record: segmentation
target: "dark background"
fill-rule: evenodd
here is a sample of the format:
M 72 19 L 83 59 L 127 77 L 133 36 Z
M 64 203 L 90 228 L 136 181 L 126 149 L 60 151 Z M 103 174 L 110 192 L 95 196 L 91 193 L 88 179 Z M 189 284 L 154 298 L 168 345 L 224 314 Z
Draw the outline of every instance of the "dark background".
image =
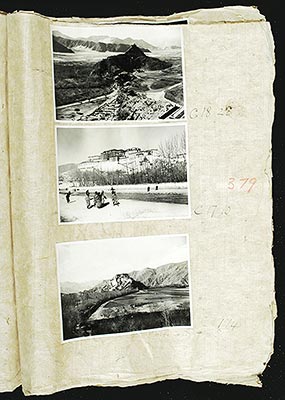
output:
M 268 0 L 238 1 L 185 0 L 160 1 L 150 0 L 116 1 L 81 0 L 74 3 L 61 1 L 51 2 L 53 1 L 0 1 L 0 10 L 10 12 L 17 10 L 31 10 L 48 16 L 61 17 L 77 16 L 82 17 L 102 17 L 126 15 L 165 15 L 177 12 L 197 9 L 238 5 L 250 6 L 255 5 L 271 24 L 275 43 L 276 63 L 276 76 L 274 84 L 275 106 L 275 118 L 273 126 L 272 138 L 273 197 L 274 232 L 273 253 L 275 263 L 276 295 L 278 314 L 275 324 L 275 333 L 274 354 L 261 377 L 263 388 L 255 388 L 238 385 L 226 385 L 207 382 L 198 383 L 190 381 L 179 380 L 167 381 L 146 385 L 141 385 L 128 388 L 111 388 L 89 387 L 67 390 L 48 396 L 30 396 L 29 399 L 50 400 L 116 400 L 120 399 L 129 400 L 153 399 L 160 400 L 209 400 L 228 399 L 257 400 L 285 400 L 285 314 L 284 310 L 285 298 L 285 291 L 284 256 L 285 244 L 284 221 L 285 217 L 284 202 L 284 162 L 285 158 L 284 147 L 284 95 L 285 91 L 284 80 L 284 59 L 285 41 L 284 30 L 285 22 L 282 16 L 281 1 Z M 18 400 L 25 399 L 20 387 L 12 393 L 0 393 L 0 400 Z

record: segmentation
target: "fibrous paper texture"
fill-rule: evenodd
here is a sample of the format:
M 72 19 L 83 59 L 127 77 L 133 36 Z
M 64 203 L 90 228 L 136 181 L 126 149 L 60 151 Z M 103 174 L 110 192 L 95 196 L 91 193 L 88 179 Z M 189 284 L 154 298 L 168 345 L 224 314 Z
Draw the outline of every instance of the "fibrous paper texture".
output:
M 111 385 L 126 386 L 177 378 L 261 386 L 259 378 L 273 350 L 275 306 L 274 295 L 274 272 L 271 253 L 272 230 L 271 191 L 271 130 L 274 108 L 272 88 L 274 73 L 273 41 L 269 25 L 255 8 L 228 7 L 214 10 L 202 10 L 165 17 L 129 17 L 105 19 L 53 19 L 30 13 L 18 13 L 7 16 L 9 134 L 13 244 L 13 252 L 16 286 L 17 318 L 23 390 L 27 394 L 45 394 L 72 387 L 88 385 Z M 170 218 L 159 220 L 110 221 L 78 224 L 59 224 L 56 140 L 55 129 L 64 127 L 67 122 L 55 120 L 51 25 L 127 23 L 156 24 L 184 20 L 188 24 L 182 24 L 185 89 L 185 112 L 188 147 L 191 218 Z M 106 335 L 63 342 L 56 251 L 56 244 L 117 238 L 146 237 L 153 235 L 189 235 L 189 251 L 191 302 L 191 326 L 135 332 L 119 335 Z M 82 127 L 81 122 L 74 122 L 74 126 Z
M 1 245 L 0 258 L 0 297 L 1 301 L 0 318 L 0 334 L 1 338 L 0 361 L 1 366 L 0 375 L 0 390 L 2 391 L 15 389 L 20 383 L 20 373 L 17 332 L 13 267 L 12 241 L 11 230 L 10 196 L 9 167 L 8 139 L 7 86 L 7 47 L 6 24 L 6 17 L 0 14 L 0 35 L 1 49 L 0 72 L 0 97 L 1 101 L 0 120 L 1 129 L 0 130 L 0 179 L 1 189 L 0 232 L 0 241 Z

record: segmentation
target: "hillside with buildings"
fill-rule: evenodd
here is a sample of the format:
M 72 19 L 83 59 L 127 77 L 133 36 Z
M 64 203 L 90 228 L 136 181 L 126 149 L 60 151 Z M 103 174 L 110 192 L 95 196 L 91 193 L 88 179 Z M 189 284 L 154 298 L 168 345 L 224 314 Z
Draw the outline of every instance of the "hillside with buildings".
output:
M 109 184 L 125 184 L 153 182 L 183 182 L 187 181 L 187 173 L 186 152 L 182 151 L 175 154 L 170 154 L 165 157 L 159 149 L 142 149 L 138 147 L 133 147 L 126 149 L 109 149 L 98 154 L 91 155 L 77 165 L 71 164 L 69 169 L 67 165 L 59 165 L 59 178 L 60 182 L 70 182 L 82 186 Z
M 143 150 L 138 147 L 133 147 L 128 149 L 113 149 L 107 150 L 97 155 L 89 156 L 87 160 L 82 161 L 78 166 L 78 169 L 82 171 L 89 171 L 95 169 L 106 171 L 115 171 L 120 170 L 128 172 L 137 172 L 145 169 L 153 165 L 155 161 L 161 157 L 158 149 L 153 149 Z

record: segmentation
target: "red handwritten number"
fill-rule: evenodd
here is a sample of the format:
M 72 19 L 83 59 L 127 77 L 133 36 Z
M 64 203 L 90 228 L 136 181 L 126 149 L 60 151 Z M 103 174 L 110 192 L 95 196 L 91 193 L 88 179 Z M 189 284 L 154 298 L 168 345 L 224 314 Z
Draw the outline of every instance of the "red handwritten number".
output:
M 256 178 L 251 178 L 249 181 L 249 182 L 251 185 L 247 192 L 249 193 L 255 184 L 256 182 Z
M 235 184 L 236 178 L 229 178 L 228 187 L 229 190 L 239 189 L 240 190 L 245 191 L 248 193 L 251 191 L 255 184 L 257 180 L 254 176 L 253 178 L 241 178 L 238 180 L 242 183 L 239 185 L 237 185 Z
M 244 185 L 248 182 L 249 178 L 241 178 L 240 181 L 244 183 L 240 186 L 240 189 L 242 189 Z
M 228 189 L 233 190 L 235 187 L 234 183 L 235 179 L 236 178 L 229 178 Z

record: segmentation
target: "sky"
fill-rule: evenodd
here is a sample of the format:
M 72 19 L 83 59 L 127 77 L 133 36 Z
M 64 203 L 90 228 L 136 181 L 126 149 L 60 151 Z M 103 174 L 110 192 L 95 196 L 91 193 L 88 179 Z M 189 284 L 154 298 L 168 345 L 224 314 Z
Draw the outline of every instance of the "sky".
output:
M 164 236 L 151 236 L 131 238 L 107 239 L 57 244 L 57 259 L 59 279 L 60 283 L 69 282 L 74 282 L 78 283 L 108 279 L 113 278 L 115 274 L 141 270 L 148 267 L 153 268 L 169 263 L 185 261 L 189 258 L 188 245 L 188 239 L 186 235 L 166 235 Z
M 75 26 L 54 26 L 52 29 L 73 38 L 87 38 L 91 36 L 107 36 L 116 37 L 120 39 L 125 39 L 130 37 L 134 39 L 142 39 L 154 46 L 162 48 L 173 46 L 181 46 L 181 27 L 168 25 L 151 25 L 131 24 L 125 25 L 121 24 L 109 26 L 83 25 L 76 24 Z
M 57 128 L 57 161 L 59 166 L 68 163 L 78 163 L 86 160 L 88 156 L 92 155 L 99 154 L 103 151 L 115 148 L 120 149 L 126 149 L 132 147 L 139 147 L 143 150 L 154 148 L 158 148 L 161 142 L 172 137 L 173 135 L 182 134 L 185 130 L 185 125 L 172 125 L 168 126 L 158 126 L 152 127 L 148 126 L 140 127 L 131 127 L 101 128 Z

